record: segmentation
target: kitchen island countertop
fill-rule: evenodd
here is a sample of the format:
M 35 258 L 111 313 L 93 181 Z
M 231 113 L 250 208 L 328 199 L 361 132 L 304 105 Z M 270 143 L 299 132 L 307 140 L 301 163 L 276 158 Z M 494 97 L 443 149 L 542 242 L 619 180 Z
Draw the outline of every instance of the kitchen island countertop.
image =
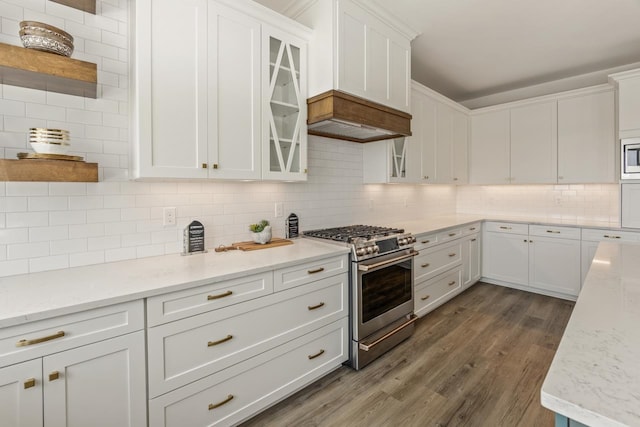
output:
M 573 420 L 592 426 L 640 426 L 640 244 L 603 242 L 599 246 L 569 322 L 542 387 L 541 394 L 542 405 L 555 412 Z

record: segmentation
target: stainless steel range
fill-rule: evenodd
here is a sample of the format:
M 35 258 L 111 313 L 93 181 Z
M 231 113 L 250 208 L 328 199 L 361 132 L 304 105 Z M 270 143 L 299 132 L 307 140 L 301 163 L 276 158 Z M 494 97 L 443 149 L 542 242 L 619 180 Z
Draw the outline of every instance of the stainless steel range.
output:
M 359 225 L 352 226 L 306 231 L 304 236 L 341 242 L 351 247 L 350 292 L 351 297 L 350 312 L 351 322 L 350 335 L 351 339 L 350 358 L 350 365 L 357 370 L 362 368 L 387 351 L 409 337 L 413 333 L 416 317 L 413 313 L 414 306 L 413 285 L 413 259 L 418 253 L 413 249 L 416 239 L 410 234 L 401 229 Z

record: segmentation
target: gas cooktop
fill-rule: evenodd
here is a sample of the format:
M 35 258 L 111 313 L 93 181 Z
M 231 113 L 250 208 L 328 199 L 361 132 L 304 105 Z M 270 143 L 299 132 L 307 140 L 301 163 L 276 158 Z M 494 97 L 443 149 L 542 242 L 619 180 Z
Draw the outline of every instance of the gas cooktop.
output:
M 350 225 L 350 226 L 313 230 L 302 232 L 306 236 L 350 243 L 354 242 L 358 239 L 371 240 L 376 238 L 396 235 L 404 233 L 404 229 L 362 225 Z

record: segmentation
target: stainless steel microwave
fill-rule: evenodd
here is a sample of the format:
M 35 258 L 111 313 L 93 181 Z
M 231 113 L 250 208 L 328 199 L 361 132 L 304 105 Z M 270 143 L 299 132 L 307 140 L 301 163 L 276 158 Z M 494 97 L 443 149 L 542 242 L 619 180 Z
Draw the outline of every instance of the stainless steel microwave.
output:
M 640 180 L 640 138 L 626 138 L 621 140 L 621 179 L 625 180 L 629 179 Z

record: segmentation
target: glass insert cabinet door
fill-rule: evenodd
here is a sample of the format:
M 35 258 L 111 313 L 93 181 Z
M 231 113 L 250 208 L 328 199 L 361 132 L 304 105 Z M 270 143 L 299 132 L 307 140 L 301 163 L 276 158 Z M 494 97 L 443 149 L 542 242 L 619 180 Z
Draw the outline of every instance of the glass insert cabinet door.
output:
M 291 38 L 285 34 L 272 29 L 265 32 L 264 45 L 266 49 L 265 57 L 268 68 L 268 80 L 263 86 L 265 90 L 264 120 L 263 127 L 265 132 L 263 146 L 263 178 L 268 179 L 295 180 L 306 180 L 307 167 L 306 88 L 306 43 Z
M 397 138 L 390 142 L 390 152 L 391 168 L 391 178 L 396 178 L 403 179 L 407 177 L 406 172 L 407 143 L 406 138 L 405 138 Z

